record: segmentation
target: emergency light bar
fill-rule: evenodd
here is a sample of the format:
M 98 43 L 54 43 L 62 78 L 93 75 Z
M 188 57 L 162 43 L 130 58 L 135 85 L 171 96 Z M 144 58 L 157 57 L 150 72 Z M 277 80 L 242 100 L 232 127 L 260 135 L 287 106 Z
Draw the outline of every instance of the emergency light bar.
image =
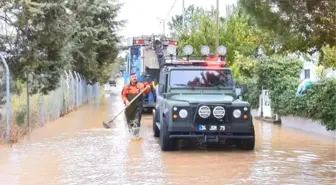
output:
M 168 40 L 168 45 L 176 45 L 174 46 L 178 45 L 178 42 L 173 40 Z
M 193 52 L 194 51 L 192 46 L 190 45 L 186 45 L 185 47 L 184 45 L 183 51 L 184 55 L 190 56 Z M 217 52 L 219 56 L 225 56 L 227 53 L 227 49 L 224 45 L 220 45 L 217 49 Z M 211 55 L 209 46 L 205 45 L 204 44 L 201 48 L 201 53 L 203 56 L 207 56 Z
M 145 44 L 145 40 L 143 39 L 137 39 L 139 40 L 134 40 L 133 44 L 136 45 L 144 45 Z
M 194 65 L 211 66 L 224 66 L 228 64 L 224 61 L 220 61 L 214 60 L 215 61 L 203 60 L 187 60 L 189 61 L 185 60 L 173 60 L 171 61 L 166 63 L 166 64 L 177 65 Z

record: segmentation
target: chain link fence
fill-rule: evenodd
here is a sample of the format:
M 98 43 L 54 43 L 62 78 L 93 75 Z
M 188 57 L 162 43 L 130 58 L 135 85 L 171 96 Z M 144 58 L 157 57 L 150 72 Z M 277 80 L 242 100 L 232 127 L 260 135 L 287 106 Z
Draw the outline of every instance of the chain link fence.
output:
M 27 96 L 30 86 L 29 79 L 27 84 L 13 84 L 17 82 L 10 81 L 10 96 L 6 96 L 6 75 L 11 73 L 7 73 L 3 65 L 0 65 L 0 139 L 5 138 L 9 140 L 21 133 L 18 132 L 25 132 L 29 129 L 41 126 L 66 114 L 78 108 L 89 101 L 100 97 L 100 87 L 99 83 L 92 84 L 87 82 L 87 81 L 83 76 L 76 72 L 72 71 L 65 71 L 61 78 L 59 87 L 55 90 L 50 92 L 46 95 L 40 94 L 36 94 Z M 5 103 L 9 97 L 9 106 Z M 16 87 L 15 91 L 11 90 Z M 9 119 L 5 118 L 9 115 Z

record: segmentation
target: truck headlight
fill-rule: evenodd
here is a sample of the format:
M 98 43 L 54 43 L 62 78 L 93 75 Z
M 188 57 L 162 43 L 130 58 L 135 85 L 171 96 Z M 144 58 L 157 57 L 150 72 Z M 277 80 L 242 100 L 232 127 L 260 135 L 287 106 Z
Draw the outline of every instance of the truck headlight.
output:
M 210 108 L 208 106 L 204 105 L 200 107 L 198 111 L 199 116 L 202 118 L 208 118 L 210 116 L 211 112 Z
M 239 118 L 241 115 L 241 111 L 238 109 L 236 109 L 233 111 L 233 115 L 235 118 Z
M 179 117 L 184 118 L 186 118 L 188 115 L 188 113 L 186 109 L 181 109 L 179 112 Z
M 224 107 L 220 106 L 216 106 L 213 110 L 213 114 L 215 118 L 216 117 L 218 119 L 220 119 L 224 117 L 225 115 L 225 111 Z

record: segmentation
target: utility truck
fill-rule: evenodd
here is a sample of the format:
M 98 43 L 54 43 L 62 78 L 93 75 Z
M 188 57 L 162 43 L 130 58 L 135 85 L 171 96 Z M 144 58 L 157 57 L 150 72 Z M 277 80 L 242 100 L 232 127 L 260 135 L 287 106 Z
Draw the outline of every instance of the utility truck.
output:
M 165 63 L 166 50 L 168 45 L 177 45 L 177 41 L 173 40 L 161 35 L 152 35 L 148 36 L 144 36 L 132 37 L 128 39 L 127 44 L 128 49 L 127 50 L 125 60 L 125 68 L 123 72 L 124 80 L 125 83 L 129 83 L 130 73 L 136 73 L 139 82 L 147 82 L 151 84 L 152 89 L 149 94 L 144 95 L 144 103 L 143 110 L 146 111 L 155 107 L 156 101 L 156 94 L 154 88 L 158 82 L 160 69 L 159 66 Z

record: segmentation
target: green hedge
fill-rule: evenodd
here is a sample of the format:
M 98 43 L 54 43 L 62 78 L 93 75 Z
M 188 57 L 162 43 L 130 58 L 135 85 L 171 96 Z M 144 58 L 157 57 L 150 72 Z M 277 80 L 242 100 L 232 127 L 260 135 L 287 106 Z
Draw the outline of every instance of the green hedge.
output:
M 317 82 L 313 83 L 310 89 L 301 96 L 296 96 L 297 88 L 300 82 L 299 77 L 300 72 L 302 69 L 302 62 L 295 58 L 275 55 L 276 56 L 267 57 L 260 59 L 256 64 L 254 71 L 254 80 L 245 81 L 248 83 L 248 92 L 244 96 L 249 102 L 253 108 L 258 107 L 260 93 L 262 88 L 270 90 L 270 97 L 273 110 L 281 116 L 292 115 L 304 117 L 316 120 L 320 120 L 322 124 L 329 130 L 336 130 L 336 78 L 323 78 Z
M 332 78 L 324 78 L 317 82 L 313 84 L 309 90 L 304 94 L 300 96 L 293 98 L 290 102 L 290 106 L 288 106 L 287 112 L 282 112 L 282 114 L 293 112 L 295 115 L 302 116 L 310 118 L 314 120 L 320 120 L 325 127 L 329 130 L 335 130 L 336 128 L 336 79 Z
M 259 97 L 261 93 L 261 88 L 259 88 L 257 82 L 252 80 L 252 81 L 247 82 L 248 88 L 248 92 L 243 95 L 243 98 L 248 101 L 253 109 L 258 108 L 259 106 Z

